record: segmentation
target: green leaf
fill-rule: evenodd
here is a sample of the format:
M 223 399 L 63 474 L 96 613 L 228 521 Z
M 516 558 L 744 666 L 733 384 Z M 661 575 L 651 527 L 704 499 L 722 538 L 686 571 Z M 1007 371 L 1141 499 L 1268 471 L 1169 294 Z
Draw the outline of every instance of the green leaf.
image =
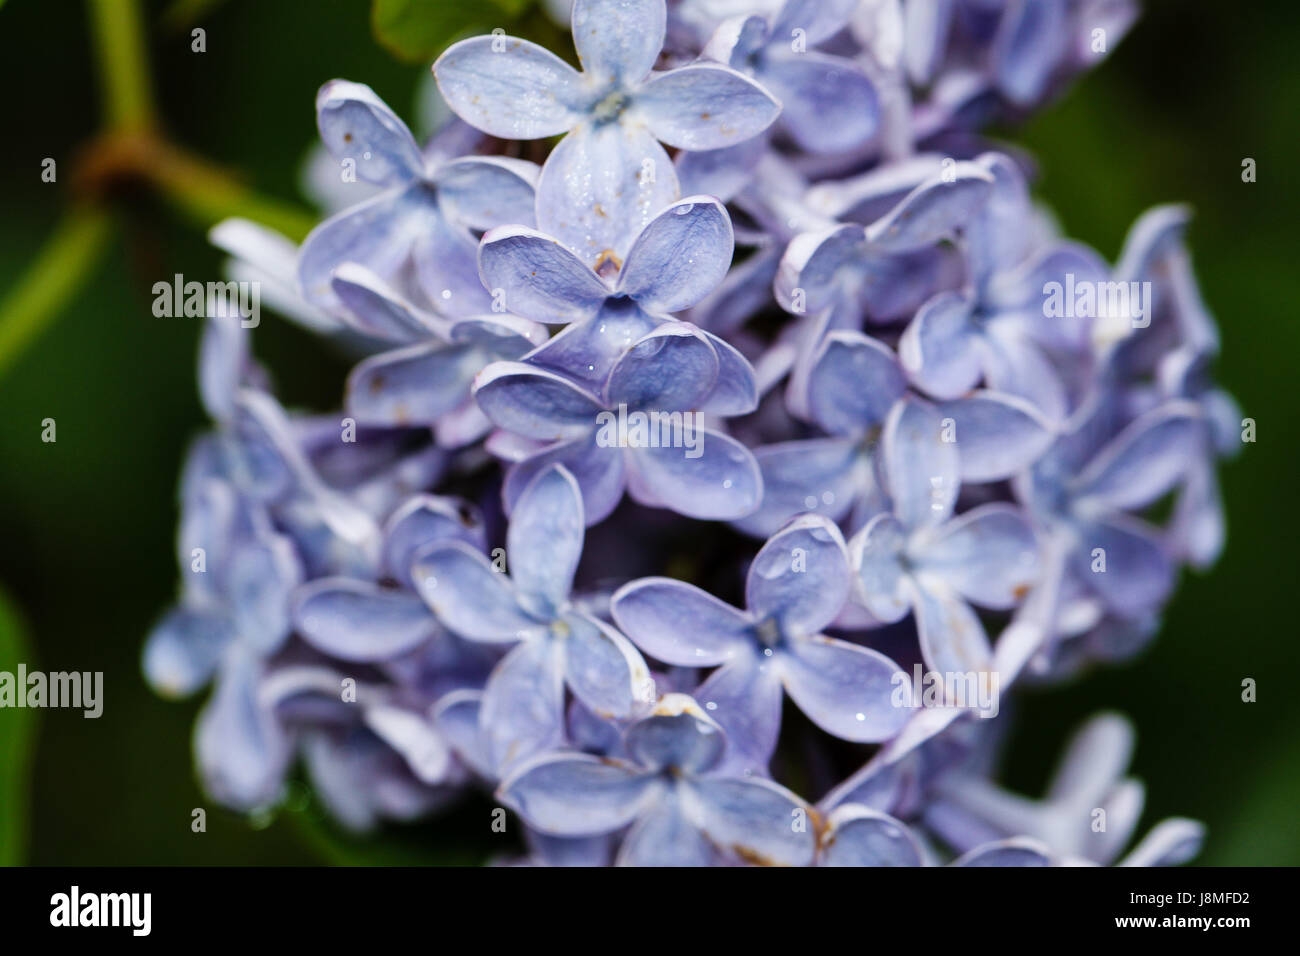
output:
M 31 709 L 0 708 L 0 866 L 20 865 L 25 857 L 27 840 L 27 812 L 29 800 L 29 781 L 35 714 Z M 27 646 L 18 617 L 4 594 L 0 591 L 0 671 L 15 673 L 19 662 L 27 662 Z
M 465 0 L 373 0 L 371 15 L 372 28 L 377 40 L 400 60 L 425 65 L 453 40 L 464 34 L 487 33 L 524 13 L 536 0 L 478 0 L 472 3 Z

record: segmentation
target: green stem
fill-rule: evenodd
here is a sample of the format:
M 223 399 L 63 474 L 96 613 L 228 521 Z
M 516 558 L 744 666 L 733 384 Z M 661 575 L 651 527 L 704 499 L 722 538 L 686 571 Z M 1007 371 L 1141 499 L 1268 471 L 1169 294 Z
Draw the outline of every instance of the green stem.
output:
M 100 255 L 106 247 L 110 231 L 109 217 L 101 208 L 73 212 L 58 228 L 16 286 L 0 303 L 0 375 L 59 312 L 89 278 Z
M 194 221 L 206 228 L 226 218 L 237 217 L 250 219 L 276 230 L 297 242 L 302 240 L 317 222 L 316 218 L 297 205 L 260 195 L 229 175 L 226 171 L 182 150 L 159 143 L 147 172 L 169 199 Z
M 141 131 L 154 126 L 155 112 L 150 89 L 149 70 L 144 48 L 144 32 L 137 0 L 89 0 L 104 90 L 107 121 L 110 128 L 122 131 Z

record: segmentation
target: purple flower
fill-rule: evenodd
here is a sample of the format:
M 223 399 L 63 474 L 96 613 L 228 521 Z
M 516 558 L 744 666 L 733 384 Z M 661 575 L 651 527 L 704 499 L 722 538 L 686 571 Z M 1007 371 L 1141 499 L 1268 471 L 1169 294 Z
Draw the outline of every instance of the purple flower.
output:
M 777 124 L 802 149 L 815 153 L 840 152 L 864 145 L 875 134 L 878 122 L 878 97 L 871 81 L 861 68 L 846 58 L 808 49 L 832 38 L 847 25 L 858 0 L 786 0 L 772 16 L 734 17 L 721 24 L 703 54 L 755 78 L 781 101 L 783 108 Z
M 943 674 L 988 671 L 993 657 L 985 629 L 967 601 L 992 609 L 1012 609 L 1030 589 L 1036 578 L 1038 547 L 1029 523 L 1016 508 L 1002 503 L 985 504 L 953 517 L 961 482 L 957 442 L 947 440 L 939 412 L 915 401 L 897 404 L 884 428 L 881 465 L 891 509 L 872 518 L 849 545 L 862 601 L 875 619 L 888 624 L 914 612 L 923 657 L 929 669 Z
M 336 269 L 345 262 L 360 263 L 391 285 L 410 267 L 414 267 L 419 291 L 430 305 L 447 315 L 468 316 L 489 311 L 491 303 L 478 281 L 475 260 L 476 242 L 472 230 L 481 231 L 503 223 L 532 223 L 536 167 L 528 162 L 500 157 L 426 158 L 403 122 L 365 85 L 335 79 L 322 87 L 317 98 L 317 117 L 322 140 L 343 166 L 342 172 L 387 188 L 376 197 L 344 210 L 319 225 L 305 240 L 299 252 L 298 277 L 306 301 L 337 315 L 344 309 L 331 282 Z
M 581 74 L 550 52 L 526 40 L 501 35 L 474 37 L 451 46 L 433 66 L 440 88 L 452 109 L 469 123 L 493 135 L 511 139 L 533 139 L 567 133 L 547 159 L 538 182 L 537 225 L 569 246 L 590 266 L 611 255 L 623 260 L 633 239 L 654 213 L 678 198 L 678 184 L 671 162 L 658 141 L 683 150 L 714 150 L 749 139 L 770 125 L 781 109 L 773 97 L 747 77 L 718 63 L 698 62 L 665 72 L 651 73 L 665 37 L 666 9 L 664 0 L 576 0 L 572 13 L 572 34 L 583 69 Z
M 805 865 L 812 861 L 817 840 L 810 809 L 796 795 L 769 780 L 744 778 L 725 771 L 728 736 L 688 695 L 670 694 L 662 698 L 652 714 L 632 723 L 625 734 L 629 760 L 561 753 L 540 756 L 519 766 L 499 787 L 499 798 L 539 831 L 561 836 L 589 836 L 631 827 L 616 858 L 619 865 L 654 866 L 696 866 L 727 861 L 782 865 Z
M 1106 610 L 1131 621 L 1161 608 L 1173 585 L 1174 557 L 1159 530 L 1129 513 L 1156 502 L 1183 478 L 1200 440 L 1202 424 L 1197 406 L 1183 401 L 1168 401 L 1125 424 L 1116 422 L 1120 397 L 1110 395 L 1096 399 L 1076 413 L 1069 430 L 1032 467 L 1013 482 L 1018 496 L 1068 556 L 1064 568 L 1067 592 L 1063 620 L 1093 620 Z
M 938 796 L 925 812 L 925 825 L 960 852 L 991 840 L 1020 836 L 1038 840 L 1048 849 L 1053 859 L 1074 863 L 1109 865 L 1120 856 L 1136 829 L 1144 802 L 1144 789 L 1139 781 L 1124 777 L 1135 741 L 1130 723 L 1115 714 L 1101 714 L 1088 721 L 1071 740 L 1042 802 L 1006 792 L 977 774 L 951 774 L 938 782 Z M 1141 866 L 1172 865 L 1186 861 L 1199 851 L 1204 828 L 1194 821 L 1177 818 L 1161 822 L 1119 865 Z
M 626 719 L 653 699 L 653 682 L 643 660 L 628 640 L 604 622 L 572 606 L 570 591 L 582 549 L 584 530 L 582 499 L 575 479 L 560 466 L 551 466 L 540 472 L 521 493 L 510 521 L 506 551 L 510 575 L 496 569 L 480 551 L 463 543 L 442 544 L 420 555 L 412 573 L 422 596 L 445 626 L 468 640 L 499 645 L 514 645 L 489 676 L 480 707 L 480 723 L 488 735 L 493 765 L 500 769 L 563 742 L 563 694 L 566 686 L 595 713 Z
M 503 313 L 450 320 L 403 300 L 400 294 L 363 266 L 347 262 L 336 269 L 331 285 L 336 296 L 346 307 L 340 318 L 350 327 L 376 341 L 399 346 L 370 356 L 355 367 L 347 382 L 346 410 L 361 424 L 382 427 L 433 425 L 441 445 L 455 447 L 478 440 L 490 427 L 470 395 L 473 378 L 492 361 L 517 359 L 547 339 L 544 326 Z
M 907 717 L 906 709 L 893 706 L 891 691 L 904 676 L 893 661 L 876 651 L 820 634 L 844 608 L 852 586 L 852 574 L 842 536 L 834 525 L 820 516 L 808 515 L 795 520 L 766 543 L 751 564 L 746 583 L 747 611 L 738 610 L 689 584 L 666 578 L 650 578 L 630 583 L 616 593 L 611 610 L 617 623 L 646 653 L 671 665 L 718 668 L 693 694 L 729 733 L 733 750 L 729 757 L 736 769 L 765 774 L 780 729 L 783 689 L 812 721 L 834 736 L 853 741 L 879 741 L 894 735 Z
M 526 484 L 550 463 L 564 464 L 581 487 L 587 521 L 594 524 L 610 514 L 627 488 L 638 501 L 706 519 L 736 518 L 753 510 L 762 494 L 757 467 L 745 446 L 702 422 L 702 413 L 735 414 L 753 408 L 756 390 L 749 362 L 723 340 L 665 315 L 698 301 L 724 272 L 731 255 L 731 234 L 725 211 L 713 200 L 698 196 L 672 205 L 641 232 L 612 286 L 555 240 L 521 229 L 498 230 L 485 236 L 480 258 L 485 284 L 502 291 L 509 309 L 524 315 L 574 323 L 521 362 L 495 362 L 479 376 L 474 393 L 483 412 L 500 428 L 544 445 L 511 468 L 505 484 L 506 505 L 512 509 Z M 644 435 L 626 429 L 627 421 L 643 424 Z
M 909 400 L 905 374 L 892 351 L 875 339 L 856 331 L 829 332 L 815 355 L 804 383 L 808 418 L 826 432 L 828 437 L 792 440 L 758 448 L 754 453 L 763 475 L 764 498 L 758 510 L 736 523 L 741 530 L 754 535 L 769 534 L 795 514 L 816 512 L 859 528 L 885 507 L 878 477 L 877 446 L 890 413 Z M 955 458 L 961 479 L 973 483 L 1001 480 L 1016 474 L 1034 461 L 1052 441 L 1050 426 L 1031 403 L 1013 396 L 981 390 L 938 406 L 937 421 L 948 421 L 949 439 L 960 452 Z

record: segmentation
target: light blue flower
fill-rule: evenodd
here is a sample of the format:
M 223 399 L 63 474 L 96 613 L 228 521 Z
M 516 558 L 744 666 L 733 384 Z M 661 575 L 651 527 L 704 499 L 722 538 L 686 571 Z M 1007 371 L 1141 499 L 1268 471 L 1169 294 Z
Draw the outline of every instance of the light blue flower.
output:
M 671 161 L 659 142 L 684 150 L 714 150 L 750 139 L 771 124 L 781 108 L 772 96 L 746 76 L 715 62 L 697 62 L 664 72 L 652 72 L 665 37 L 666 7 L 664 0 L 576 0 L 572 12 L 572 33 L 583 72 L 579 73 L 554 54 L 526 40 L 503 35 L 474 37 L 451 46 L 433 66 L 441 91 L 454 111 L 473 126 L 506 139 L 531 139 L 566 134 L 547 159 L 537 185 L 537 227 L 565 243 L 590 267 L 611 256 L 622 260 L 635 237 L 657 212 L 679 197 L 679 187 Z

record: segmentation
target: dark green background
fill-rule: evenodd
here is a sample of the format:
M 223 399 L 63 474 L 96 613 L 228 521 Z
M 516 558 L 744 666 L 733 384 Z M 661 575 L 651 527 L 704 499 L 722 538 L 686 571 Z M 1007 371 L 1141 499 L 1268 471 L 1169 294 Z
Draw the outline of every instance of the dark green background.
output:
M 1156 1 L 1110 61 L 1017 135 L 1042 163 L 1038 191 L 1056 210 L 1066 231 L 1114 258 L 1132 218 L 1157 201 L 1187 200 L 1197 213 L 1190 240 L 1204 293 L 1223 330 L 1220 376 L 1258 426 L 1258 442 L 1223 473 L 1229 512 L 1228 551 L 1212 573 L 1185 575 L 1156 645 L 1131 667 L 1099 672 L 1068 687 L 1029 695 L 1011 740 L 1010 781 L 1029 790 L 1042 785 L 1067 731 L 1095 709 L 1114 708 L 1133 716 L 1140 733 L 1134 771 L 1149 787 L 1145 825 L 1172 813 L 1197 817 L 1210 825 L 1202 864 L 1293 864 L 1299 862 L 1300 702 L 1294 693 L 1297 513 L 1295 485 L 1298 397 L 1296 114 L 1300 91 L 1296 54 L 1300 5 Z M 160 276 L 215 277 L 220 259 L 196 228 L 142 190 L 121 198 L 113 250 L 84 291 L 0 382 L 0 581 L 29 625 L 32 667 L 104 671 L 106 708 L 98 722 L 68 711 L 41 712 L 31 786 L 28 859 L 37 863 L 287 863 L 339 858 L 349 845 L 323 838 L 308 808 L 255 824 L 210 807 L 207 834 L 190 833 L 190 809 L 206 805 L 191 767 L 190 732 L 197 704 L 159 701 L 142 683 L 137 665 L 141 640 L 174 591 L 175 482 L 186 441 L 204 424 L 193 385 L 197 323 L 152 316 L 150 287 Z M 320 82 L 338 76 L 364 81 L 409 117 L 418 70 L 395 61 L 371 38 L 367 3 L 230 0 L 206 13 L 207 53 L 191 54 L 188 34 L 160 26 L 161 4 L 149 4 L 149 46 L 164 123 L 175 140 L 238 170 L 262 192 L 295 202 L 299 163 L 314 134 L 313 99 Z M 63 171 L 99 121 L 99 96 L 84 8 L 77 2 L 12 0 L 0 8 L 0 73 L 7 96 L 0 163 L 0 293 L 9 288 L 66 208 L 67 185 L 39 182 L 40 161 L 53 155 Z M 255 337 L 287 403 L 326 407 L 337 400 L 344 367 L 306 336 L 270 317 Z M 402 836 L 406 845 L 465 861 L 491 837 L 474 805 L 449 819 Z M 0 711 L 0 752 L 12 746 L 13 712 Z M 58 443 L 40 442 L 40 421 L 57 419 Z M 1240 702 L 1244 677 L 1258 680 L 1259 702 Z M 1241 182 L 1242 158 L 1258 161 L 1258 183 Z

